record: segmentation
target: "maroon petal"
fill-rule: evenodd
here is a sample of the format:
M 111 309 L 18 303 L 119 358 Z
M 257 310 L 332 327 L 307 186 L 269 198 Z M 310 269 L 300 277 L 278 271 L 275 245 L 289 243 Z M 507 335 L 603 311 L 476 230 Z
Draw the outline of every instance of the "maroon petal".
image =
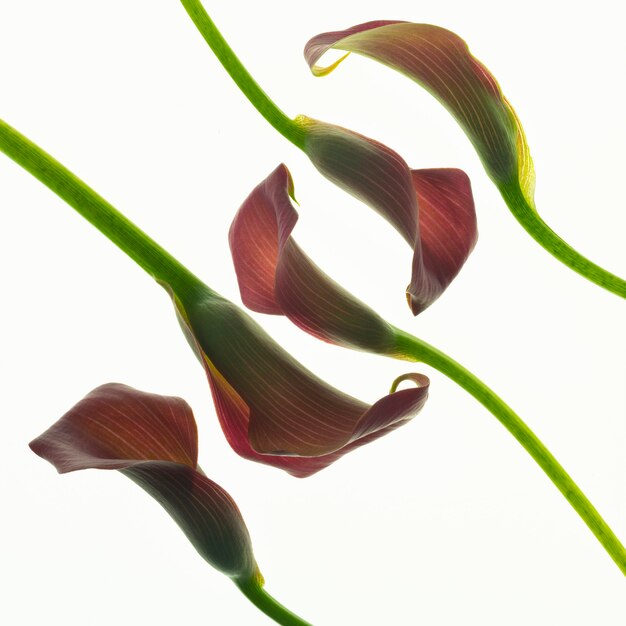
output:
M 214 567 L 230 577 L 246 580 L 259 576 L 249 535 L 238 508 L 228 493 L 207 477 L 197 465 L 197 430 L 191 409 L 182 399 L 145 393 L 120 384 L 108 384 L 95 389 L 69 411 L 56 423 L 29 445 L 34 452 L 54 465 L 60 473 L 92 468 L 120 470 L 155 498 L 177 523 L 200 554 Z
M 421 246 L 421 255 L 415 254 L 413 258 L 412 280 L 407 289 L 407 299 L 415 316 L 429 306 L 448 286 L 458 273 L 476 244 L 478 234 L 476 216 L 470 181 L 464 171 L 457 169 L 423 169 L 411 171 L 419 205 L 419 234 Z
M 428 378 L 419 377 L 421 387 L 389 395 L 370 406 L 329 386 L 297 362 L 277 344 L 250 318 L 229 302 L 208 293 L 203 300 L 196 295 L 184 305 L 178 298 L 174 299 L 185 334 L 205 367 L 210 381 L 219 418 L 224 432 L 232 448 L 243 457 L 282 468 L 297 476 L 307 476 L 328 465 L 348 451 L 376 438 L 412 417 L 424 404 L 428 391 Z
M 428 394 L 429 381 L 427 377 L 419 374 L 408 375 L 419 387 L 415 389 L 401 390 L 384 397 L 363 413 L 360 420 L 355 423 L 355 431 L 351 442 L 335 452 L 313 456 L 292 456 L 257 452 L 250 441 L 249 430 L 251 412 L 249 407 L 216 370 L 207 362 L 207 372 L 219 420 L 228 442 L 236 453 L 244 458 L 279 468 L 298 478 L 305 478 L 325 468 L 349 452 L 371 442 L 405 424 L 420 411 L 426 401 Z
M 132 463 L 154 460 L 183 464 L 195 470 L 197 463 L 197 427 L 190 408 L 184 400 L 174 397 L 167 397 L 141 392 L 124 385 L 112 383 L 100 386 L 91 392 L 50 428 L 30 444 L 33 451 L 52 463 L 60 473 L 90 468 L 105 469 L 127 469 Z
M 345 57 L 343 57 L 328 67 L 322 67 L 315 64 L 326 52 L 335 47 L 340 48 L 338 44 L 352 35 L 390 25 L 395 24 L 407 23 L 407 22 L 388 20 L 379 20 L 365 23 L 351 27 L 342 31 L 333 31 L 320 34 L 310 39 L 305 46 L 304 55 L 306 61 L 314 75 L 319 76 L 325 75 L 334 69 L 342 62 Z

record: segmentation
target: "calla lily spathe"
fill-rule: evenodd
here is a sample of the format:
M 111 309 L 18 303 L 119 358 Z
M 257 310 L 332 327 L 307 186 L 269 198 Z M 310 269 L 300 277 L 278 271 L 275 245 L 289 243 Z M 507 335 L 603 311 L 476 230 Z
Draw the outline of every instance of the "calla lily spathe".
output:
M 121 384 L 107 384 L 94 389 L 40 436 L 30 443 L 31 449 L 54 466 L 61 473 L 87 469 L 117 469 L 140 486 L 160 503 L 179 526 L 202 557 L 221 572 L 239 582 L 262 580 L 253 553 L 250 537 L 238 507 L 226 491 L 207 477 L 198 465 L 198 444 L 196 423 L 189 405 L 183 399 L 142 392 Z
M 293 182 L 287 167 L 281 164 L 251 192 L 239 209 L 231 225 L 229 236 L 229 242 L 242 300 L 247 308 L 259 313 L 285 315 L 303 330 L 330 343 L 396 357 L 394 334 L 389 325 L 380 316 L 334 281 L 312 262 L 290 235 L 298 220 L 298 215 L 291 201 L 293 197 Z
M 428 396 L 429 379 L 421 374 L 409 375 L 417 387 L 393 391 L 370 406 L 330 386 L 304 367 L 268 336 L 259 325 L 235 305 L 206 288 L 182 299 L 172 294 L 181 325 L 188 341 L 207 373 L 221 426 L 230 445 L 242 457 L 283 469 L 295 476 L 306 477 L 324 468 L 348 452 L 372 441 L 406 423 L 422 408 Z M 395 339 L 389 326 L 389 345 L 395 345 Z
M 534 207 L 535 173 L 524 131 L 518 118 L 493 75 L 471 54 L 467 45 L 457 34 L 438 26 L 397 21 L 372 21 L 341 31 L 323 33 L 312 38 L 305 46 L 305 59 L 316 76 L 326 75 L 336 68 L 347 55 L 327 67 L 316 65 L 324 53 L 331 49 L 357 53 L 382 63 L 404 74 L 426 89 L 451 113 L 466 133 L 476 150 L 488 174 L 498 186 L 517 184 L 530 206 Z

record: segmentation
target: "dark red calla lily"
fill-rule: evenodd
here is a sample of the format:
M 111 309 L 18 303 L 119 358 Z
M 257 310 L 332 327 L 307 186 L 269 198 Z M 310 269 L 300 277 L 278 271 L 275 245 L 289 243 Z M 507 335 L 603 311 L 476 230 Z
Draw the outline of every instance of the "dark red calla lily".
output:
M 346 186 L 368 204 L 381 212 L 403 234 L 414 250 L 412 277 L 407 290 L 407 299 L 415 315 L 421 312 L 441 294 L 456 275 L 472 250 L 477 237 L 475 213 L 469 180 L 462 171 L 455 169 L 410 170 L 399 155 L 382 145 L 343 129 L 315 122 L 322 129 L 312 131 L 308 138 L 312 146 L 310 155 L 316 165 L 334 181 Z M 290 234 L 297 220 L 297 214 L 291 203 L 293 183 L 286 167 L 282 164 L 248 196 L 231 226 L 230 243 L 243 301 L 251 309 L 259 312 L 284 314 L 306 331 L 328 341 L 389 355 L 388 326 L 379 316 L 321 272 L 291 239 Z M 373 168 L 382 173 L 378 177 L 369 176 Z
M 426 376 L 414 374 L 411 379 L 419 386 L 390 393 L 370 406 L 330 386 L 305 368 L 268 336 L 258 324 L 232 303 L 208 290 L 205 294 L 195 293 L 184 301 L 173 295 L 181 325 L 190 344 L 207 372 L 221 426 L 232 448 L 245 458 L 281 468 L 298 477 L 308 476 L 324 468 L 348 452 L 385 434 L 404 424 L 422 408 L 427 398 L 429 381 Z M 390 331 L 389 342 L 396 343 Z
M 312 38 L 305 46 L 305 58 L 315 75 L 325 75 L 332 71 L 345 57 L 327 67 L 315 65 L 327 50 L 334 49 L 357 53 L 382 63 L 404 74 L 425 88 L 454 116 L 473 144 L 488 174 L 499 187 L 517 184 L 529 205 L 533 208 L 535 177 L 532 160 L 521 123 L 492 74 L 470 52 L 466 43 L 455 33 L 437 26 L 396 21 L 372 21 L 341 31 L 323 33 Z
M 249 535 L 240 511 L 228 493 L 204 474 L 197 463 L 198 446 L 196 424 L 190 407 L 182 399 L 141 392 L 121 384 L 107 384 L 93 390 L 44 433 L 29 444 L 34 452 L 54 465 L 60 473 L 92 468 L 119 470 L 139 485 L 160 503 L 180 527 L 201 556 L 217 569 L 240 583 L 260 579 Z
M 331 343 L 392 356 L 396 356 L 395 341 L 388 323 L 366 305 L 355 298 L 318 268 L 290 236 L 299 217 L 290 200 L 293 196 L 293 182 L 287 167 L 281 164 L 250 194 L 238 211 L 230 228 L 229 241 L 242 300 L 246 307 L 257 312 L 285 315 L 306 332 Z

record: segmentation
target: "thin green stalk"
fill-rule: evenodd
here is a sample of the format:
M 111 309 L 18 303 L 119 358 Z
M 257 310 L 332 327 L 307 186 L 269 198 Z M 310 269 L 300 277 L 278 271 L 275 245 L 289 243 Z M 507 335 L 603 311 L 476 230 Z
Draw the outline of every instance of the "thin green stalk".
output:
M 270 617 L 279 624 L 286 626 L 312 626 L 312 625 L 294 614 L 278 602 L 269 594 L 264 589 L 256 580 L 244 582 L 236 582 L 237 586 L 242 592 L 257 608 Z
M 626 281 L 602 268 L 583 256 L 562 239 L 546 224 L 533 207 L 530 206 L 519 186 L 519 182 L 500 186 L 500 191 L 507 205 L 517 220 L 530 235 L 545 249 L 556 258 L 567 266 L 594 283 L 626 299 Z
M 213 22 L 199 0 L 181 0 L 182 4 L 203 37 L 223 66 L 240 89 L 266 120 L 280 133 L 300 149 L 304 148 L 304 131 L 277 106 L 261 88 L 252 77 L 240 61 Z
M 92 189 L 55 159 L 5 122 L 0 119 L 0 150 L 12 159 L 64 200 L 122 250 L 156 280 L 169 284 L 176 293 L 182 295 L 202 284 L 198 278 Z
M 434 347 L 398 329 L 397 331 L 399 353 L 408 359 L 424 363 L 434 368 L 452 380 L 469 393 L 491 412 L 514 437 L 538 464 L 567 500 L 593 533 L 624 574 L 626 575 L 626 550 L 620 541 L 574 481 L 545 446 L 517 414 L 496 394 L 479 379 L 457 362 Z

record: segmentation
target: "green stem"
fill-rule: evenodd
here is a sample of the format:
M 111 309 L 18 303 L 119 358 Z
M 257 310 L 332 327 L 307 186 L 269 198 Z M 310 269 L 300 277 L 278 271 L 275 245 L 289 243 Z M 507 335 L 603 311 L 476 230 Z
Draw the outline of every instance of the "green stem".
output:
M 202 282 L 173 257 L 92 189 L 55 159 L 9 125 L 0 119 L 0 150 L 12 159 L 59 196 L 106 236 L 155 279 L 168 284 L 180 296 L 195 289 Z
M 276 622 L 284 626 L 311 626 L 311 624 L 300 618 L 278 602 L 269 594 L 263 589 L 262 585 L 255 580 L 244 582 L 236 582 L 237 586 L 242 592 L 257 608 L 270 617 Z
M 304 147 L 304 131 L 278 107 L 260 87 L 240 61 L 213 22 L 199 0 L 181 0 L 182 4 L 201 34 L 220 62 L 243 93 L 267 121 L 280 133 L 300 149 Z
M 529 204 L 519 186 L 518 182 L 499 186 L 502 195 L 507 205 L 517 220 L 530 235 L 547 251 L 567 266 L 594 283 L 626 299 L 626 281 L 602 268 L 583 256 L 563 240 L 543 221 L 534 208 Z
M 515 412 L 485 384 L 461 365 L 434 347 L 400 330 L 397 330 L 398 349 L 404 357 L 430 365 L 452 380 L 469 393 L 491 412 L 514 437 L 538 464 L 567 500 L 593 533 L 624 574 L 626 575 L 626 550 L 620 541 L 574 481 L 540 440 Z

